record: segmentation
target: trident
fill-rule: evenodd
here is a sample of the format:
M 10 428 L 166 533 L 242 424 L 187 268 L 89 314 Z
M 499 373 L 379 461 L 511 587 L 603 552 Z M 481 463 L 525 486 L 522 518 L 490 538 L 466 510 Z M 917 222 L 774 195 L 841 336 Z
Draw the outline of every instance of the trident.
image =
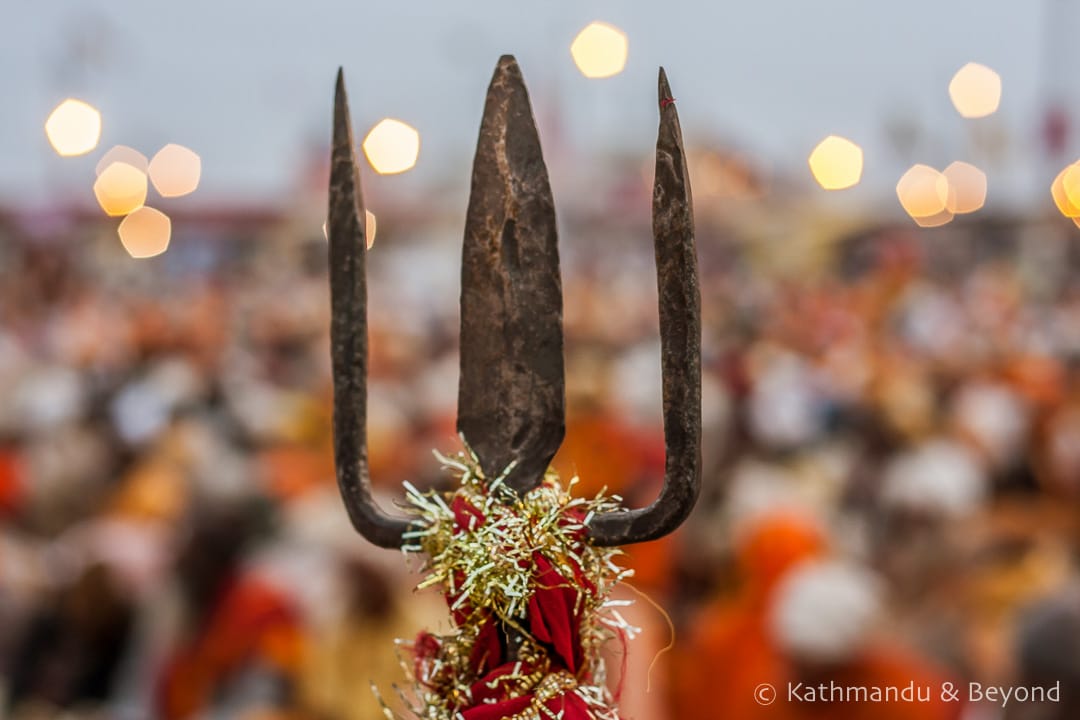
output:
M 509 54 L 500 58 L 488 89 L 473 169 L 464 238 L 461 283 L 460 369 L 457 428 L 474 452 L 486 477 L 495 478 L 506 471 L 505 484 L 521 496 L 539 485 L 566 432 L 561 283 L 553 198 L 526 87 L 516 60 Z M 656 500 L 646 508 L 604 513 L 591 518 L 587 528 L 589 541 L 604 547 L 654 540 L 675 530 L 691 512 L 700 490 L 700 304 L 690 190 L 680 125 L 665 73 L 661 67 L 658 82 L 660 113 L 652 207 L 652 223 L 658 279 L 666 461 L 664 483 Z M 336 87 L 328 217 L 335 460 L 338 486 L 353 527 L 367 540 L 382 548 L 401 548 L 412 521 L 386 513 L 374 503 L 370 489 L 366 444 L 367 342 L 365 214 L 343 74 L 339 69 Z

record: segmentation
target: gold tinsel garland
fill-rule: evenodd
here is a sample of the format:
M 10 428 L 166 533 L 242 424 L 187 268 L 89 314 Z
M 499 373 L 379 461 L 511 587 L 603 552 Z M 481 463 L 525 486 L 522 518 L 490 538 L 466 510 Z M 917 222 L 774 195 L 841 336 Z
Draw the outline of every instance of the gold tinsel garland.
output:
M 521 496 L 503 484 L 511 466 L 493 481 L 485 478 L 475 455 L 467 448 L 453 457 L 435 455 L 461 481 L 457 491 L 422 493 L 406 482 L 407 507 L 418 529 L 407 534 L 405 551 L 427 554 L 419 589 L 436 586 L 442 590 L 452 613 L 456 631 L 441 637 L 422 632 L 415 642 L 398 642 L 407 649 L 412 662 L 402 662 L 414 687 L 398 694 L 412 716 L 429 720 L 455 720 L 486 716 L 484 708 L 500 702 L 525 706 L 503 717 L 524 720 L 561 717 L 551 709 L 558 698 L 571 693 L 578 713 L 568 712 L 565 717 L 587 717 L 597 720 L 619 720 L 600 648 L 611 639 L 630 640 L 638 632 L 619 613 L 618 608 L 631 603 L 609 598 L 614 587 L 633 572 L 615 564 L 619 549 L 596 547 L 587 541 L 586 529 L 594 514 L 620 511 L 619 497 L 573 498 L 571 492 L 577 477 L 564 487 L 557 473 L 549 468 L 539 486 Z M 573 652 L 563 641 L 537 637 L 547 631 L 534 632 L 541 594 L 563 600 L 562 620 L 572 618 Z M 499 647 L 506 639 L 492 641 L 496 628 L 516 634 L 521 643 L 512 660 L 495 669 L 485 664 L 488 655 L 479 655 L 487 647 Z M 387 718 L 403 717 L 382 703 Z

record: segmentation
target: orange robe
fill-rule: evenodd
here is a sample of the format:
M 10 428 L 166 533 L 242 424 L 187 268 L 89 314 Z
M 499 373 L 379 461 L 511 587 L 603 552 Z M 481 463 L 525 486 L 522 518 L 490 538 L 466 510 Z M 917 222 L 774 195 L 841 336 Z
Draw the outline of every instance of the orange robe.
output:
M 725 597 L 702 609 L 678 642 L 672 662 L 670 687 L 673 718 L 693 717 L 699 720 L 752 720 L 756 718 L 787 718 L 776 705 L 765 709 L 754 700 L 754 689 L 765 682 L 779 687 L 787 678 L 787 664 L 771 639 L 768 628 L 768 611 L 775 587 L 787 572 L 801 562 L 821 555 L 825 546 L 824 536 L 816 525 L 801 516 L 778 513 L 757 520 L 744 537 L 736 553 L 736 561 L 742 584 L 735 597 Z

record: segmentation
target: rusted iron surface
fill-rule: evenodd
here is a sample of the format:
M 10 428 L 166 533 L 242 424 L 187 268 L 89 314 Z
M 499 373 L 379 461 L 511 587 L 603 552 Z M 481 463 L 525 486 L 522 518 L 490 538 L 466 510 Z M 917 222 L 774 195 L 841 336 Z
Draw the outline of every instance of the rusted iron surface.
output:
M 334 452 L 338 485 L 352 524 L 368 541 L 385 548 L 399 548 L 409 524 L 406 520 L 392 517 L 378 508 L 371 496 L 367 457 L 366 412 L 367 388 L 366 228 L 365 214 L 343 75 L 339 69 L 335 99 L 328 218 L 329 267 L 331 294 L 331 346 L 334 393 Z
M 526 87 L 520 69 L 512 56 L 501 57 L 489 86 L 474 163 L 464 237 L 461 282 L 461 342 L 457 427 L 479 459 L 486 477 L 495 478 L 514 462 L 505 484 L 521 493 L 536 487 L 562 442 L 565 429 L 565 400 L 561 286 L 554 203 Z

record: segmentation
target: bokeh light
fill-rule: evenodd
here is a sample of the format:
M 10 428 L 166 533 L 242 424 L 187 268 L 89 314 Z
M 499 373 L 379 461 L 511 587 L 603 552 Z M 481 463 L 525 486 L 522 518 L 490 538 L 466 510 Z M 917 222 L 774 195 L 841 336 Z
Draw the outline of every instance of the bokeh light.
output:
M 376 216 L 369 210 L 365 210 L 365 229 L 366 243 L 368 250 L 372 247 L 376 238 L 377 226 Z
M 921 164 L 915 164 L 900 179 L 896 188 L 897 195 L 904 210 L 913 218 L 931 218 L 945 211 L 948 199 L 949 184 L 945 176 L 934 168 Z
M 943 172 L 948 184 L 948 192 L 946 208 L 950 213 L 957 214 L 972 213 L 982 208 L 985 203 L 987 187 L 987 181 L 985 173 L 978 168 L 968 163 L 957 161 L 950 164 Z
M 416 164 L 420 148 L 420 137 L 417 130 L 405 122 L 391 118 L 384 118 L 371 129 L 363 141 L 362 148 L 369 163 L 375 171 L 381 174 L 398 174 L 411 169 Z
M 156 153 L 149 164 L 149 176 L 159 194 L 164 197 L 180 197 L 193 192 L 198 186 L 201 175 L 201 160 L 198 154 L 186 147 L 175 144 L 168 144 Z
M 940 227 L 952 221 L 955 214 L 946 209 L 931 216 L 917 217 L 912 218 L 919 227 L 926 228 Z
M 69 98 L 60 103 L 50 114 L 45 123 L 45 131 L 51 145 L 58 154 L 65 157 L 84 155 L 96 147 L 100 139 L 102 123 L 100 112 L 92 106 L 80 100 Z
M 861 177 L 863 166 L 863 151 L 857 144 L 841 136 L 829 135 L 814 148 L 808 159 L 810 169 L 816 181 L 826 190 L 837 190 L 851 187 L 858 183 Z
M 978 118 L 990 115 L 998 109 L 1001 97 L 1001 78 L 994 70 L 977 63 L 967 63 L 953 77 L 948 88 L 949 94 L 954 106 L 960 115 L 965 118 Z
M 101 208 L 110 216 L 123 216 L 133 212 L 145 204 L 147 193 L 147 177 L 143 171 L 124 162 L 113 162 L 102 171 L 93 185 L 94 194 Z
M 1070 165 L 1062 170 L 1055 178 L 1051 186 L 1051 195 L 1059 211 L 1065 216 L 1071 218 L 1075 218 L 1080 217 L 1080 204 L 1073 203 L 1070 198 L 1065 186 L 1065 180 L 1067 175 L 1071 181 L 1076 175 L 1075 171 L 1070 174 L 1070 170 L 1074 170 L 1075 165 Z
M 1062 174 L 1062 186 L 1066 196 L 1070 204 L 1076 207 L 1080 207 L 1080 162 L 1075 162 L 1065 168 Z
M 119 225 L 118 233 L 122 244 L 132 258 L 149 258 L 165 252 L 169 245 L 171 234 L 171 221 L 165 214 L 153 208 L 144 206 L 127 216 Z
M 369 250 L 373 245 L 375 240 L 377 228 L 377 222 L 375 214 L 369 210 L 365 210 L 365 229 L 366 245 Z M 328 231 L 327 224 L 325 221 L 322 226 L 323 237 L 328 239 Z
M 597 21 L 591 23 L 578 33 L 573 41 L 570 50 L 575 63 L 579 70 L 585 77 L 597 79 L 610 77 L 619 74 L 625 67 L 628 54 L 628 40 L 626 34 L 618 28 L 607 23 Z
M 148 170 L 149 162 L 145 155 L 130 147 L 122 145 L 116 145 L 104 154 L 98 162 L 95 168 L 95 174 L 99 176 L 112 164 L 118 162 L 124 163 L 141 171 L 145 174 Z

